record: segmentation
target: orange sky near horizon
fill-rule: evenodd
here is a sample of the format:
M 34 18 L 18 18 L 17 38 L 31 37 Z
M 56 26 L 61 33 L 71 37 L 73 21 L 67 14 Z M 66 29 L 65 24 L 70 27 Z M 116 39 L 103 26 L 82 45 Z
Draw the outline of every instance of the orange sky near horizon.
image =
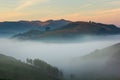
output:
M 39 20 L 43 21 L 51 19 L 65 19 L 73 21 L 92 21 L 105 23 L 110 24 L 114 24 L 118 26 L 120 26 L 120 4 L 120 0 L 98 0 L 83 0 L 85 1 L 77 0 L 9 0 L 11 1 L 5 0 L 0 0 L 0 21 L 10 21 L 27 20 Z

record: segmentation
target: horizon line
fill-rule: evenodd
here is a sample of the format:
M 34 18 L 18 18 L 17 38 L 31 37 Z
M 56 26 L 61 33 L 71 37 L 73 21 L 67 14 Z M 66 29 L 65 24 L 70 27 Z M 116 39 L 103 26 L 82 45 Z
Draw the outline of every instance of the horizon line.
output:
M 82 20 L 84 21 L 80 20 L 74 20 L 64 19 L 60 18 L 62 19 L 53 19 L 41 20 L 37 19 L 39 20 L 35 19 L 37 20 L 23 20 L 25 19 L 21 20 L 23 19 L 19 20 L 12 20 L 4 21 L 0 21 L 1 22 L 23 22 L 21 21 L 26 22 L 31 22 L 35 21 L 46 22 L 50 20 L 56 21 L 60 20 L 64 20 L 72 22 L 91 22 L 100 23 L 104 24 L 113 25 L 120 27 L 120 25 L 109 23 L 101 22 L 89 20 L 87 21 Z

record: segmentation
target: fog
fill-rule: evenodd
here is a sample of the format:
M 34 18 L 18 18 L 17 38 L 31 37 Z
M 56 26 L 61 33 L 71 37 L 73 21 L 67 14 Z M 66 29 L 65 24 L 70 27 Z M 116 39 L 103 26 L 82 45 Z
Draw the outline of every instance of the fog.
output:
M 102 49 L 104 48 L 120 42 L 120 35 L 115 35 L 111 36 L 93 36 L 95 37 L 88 36 L 84 37 L 84 41 L 78 41 L 74 43 L 75 42 L 69 43 L 50 43 L 38 41 L 20 41 L 12 39 L 2 38 L 0 38 L 0 53 L 3 54 L 14 57 L 23 61 L 27 60 L 26 59 L 26 58 L 30 58 L 35 59 L 33 58 L 38 58 L 45 61 L 50 64 L 59 68 L 60 69 L 62 69 L 64 73 L 71 74 L 75 72 L 76 72 L 75 75 L 78 71 L 79 74 L 83 74 L 82 73 L 87 71 L 87 73 L 91 71 L 95 71 L 97 70 L 93 67 L 100 66 L 96 68 L 102 68 L 102 67 L 105 61 L 101 59 L 99 63 L 99 61 L 95 62 L 97 60 L 92 60 L 92 63 L 90 62 L 86 62 L 81 60 L 83 62 L 81 63 L 79 62 L 80 60 L 76 61 L 82 56 L 89 54 L 97 49 Z M 96 65 L 97 66 L 89 66 L 92 64 Z M 79 73 L 80 71 L 81 73 Z M 80 65 L 77 65 L 78 64 Z
M 4 38 L 0 38 L 0 53 L 3 54 L 10 56 L 12 56 L 16 58 L 24 61 L 26 58 L 30 58 L 35 59 L 33 58 L 38 58 L 47 62 L 52 65 L 56 66 L 60 68 L 63 68 L 67 62 L 68 61 L 74 58 L 78 58 L 77 57 L 85 55 L 90 53 L 97 49 L 101 49 L 114 44 L 120 42 L 120 35 L 116 35 L 112 36 L 107 36 L 99 38 L 95 38 L 95 35 L 94 38 L 90 37 L 86 37 L 87 40 L 85 41 L 74 43 L 66 43 L 68 44 L 62 43 L 49 43 L 34 41 L 21 41 L 10 39 Z

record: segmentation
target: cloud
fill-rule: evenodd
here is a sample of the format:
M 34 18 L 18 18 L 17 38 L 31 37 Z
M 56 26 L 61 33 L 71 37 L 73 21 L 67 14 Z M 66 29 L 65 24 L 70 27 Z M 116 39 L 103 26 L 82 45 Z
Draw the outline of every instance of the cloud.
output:
M 49 0 L 23 0 L 19 3 L 21 4 L 17 7 L 16 8 L 15 10 L 18 10 L 16 11 L 21 10 L 28 7 L 33 5 L 37 3 L 43 3 Z

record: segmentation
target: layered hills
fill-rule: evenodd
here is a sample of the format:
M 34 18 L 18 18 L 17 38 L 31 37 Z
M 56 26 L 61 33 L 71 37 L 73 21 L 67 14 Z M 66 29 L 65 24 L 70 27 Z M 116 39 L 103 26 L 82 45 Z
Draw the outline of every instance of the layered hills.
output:
M 82 37 L 88 35 L 92 36 L 94 35 L 98 36 L 101 35 L 105 36 L 103 35 L 111 35 L 120 34 L 120 28 L 114 25 L 105 24 L 92 22 L 72 22 L 68 24 L 57 29 L 53 30 L 51 30 L 51 27 L 46 27 L 45 31 L 41 31 L 37 29 L 32 30 L 24 32 L 25 33 L 21 33 L 14 36 L 14 38 L 23 39 L 23 40 L 27 39 L 28 41 L 28 39 L 33 40 L 63 40 L 63 41 L 67 39 L 68 40 L 75 39 L 79 37 Z

